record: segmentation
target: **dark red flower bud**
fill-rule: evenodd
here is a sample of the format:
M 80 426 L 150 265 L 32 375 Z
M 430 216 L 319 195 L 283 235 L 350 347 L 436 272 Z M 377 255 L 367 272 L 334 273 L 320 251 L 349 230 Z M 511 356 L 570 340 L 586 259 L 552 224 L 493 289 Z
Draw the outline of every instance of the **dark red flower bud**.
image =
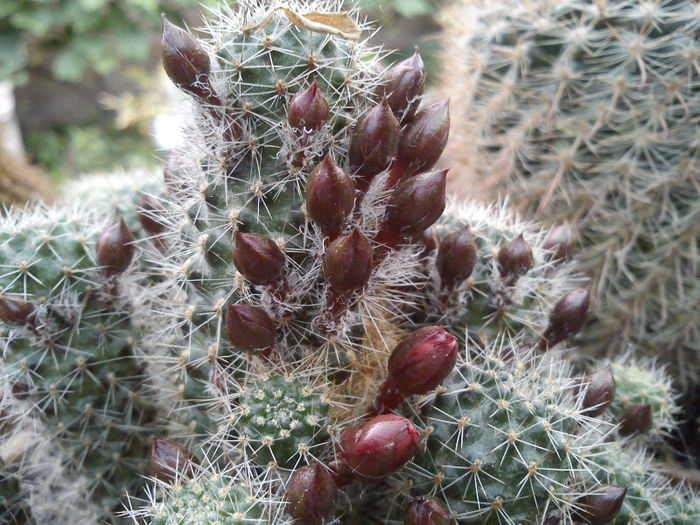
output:
M 564 259 L 569 260 L 573 258 L 577 243 L 577 238 L 576 234 L 571 226 L 567 224 L 563 224 L 552 229 L 544 239 L 542 247 L 552 253 L 552 258 L 557 259 Z
M 100 235 L 96 243 L 97 259 L 99 265 L 104 267 L 110 273 L 120 273 L 127 269 L 133 258 L 135 249 L 133 243 L 135 239 L 129 230 L 122 217 L 117 223 L 105 229 Z
M 0 296 L 0 320 L 11 325 L 24 325 L 30 322 L 35 310 L 33 304 L 29 302 L 7 297 Z
M 519 236 L 502 246 L 499 251 L 497 257 L 500 275 L 511 282 L 515 282 L 518 278 L 526 273 L 533 266 L 533 253 L 530 245 L 526 242 L 522 233 Z
M 400 341 L 393 351 L 388 362 L 389 375 L 405 396 L 427 393 L 437 387 L 453 369 L 456 363 L 458 354 L 458 344 L 456 338 L 438 326 L 426 326 L 415 331 Z
M 610 485 L 603 485 L 594 493 L 583 498 L 582 504 L 581 517 L 588 523 L 592 525 L 603 525 L 609 523 L 619 513 L 628 490 L 627 487 L 622 487 Z
M 426 76 L 423 62 L 416 46 L 413 56 L 399 63 L 387 70 L 384 76 L 384 82 L 377 93 L 381 96 L 386 95 L 389 106 L 400 123 L 408 122 L 413 118 L 420 104 L 422 94 L 424 89 Z
M 413 172 L 418 172 L 432 168 L 440 157 L 447 143 L 450 128 L 449 101 L 435 104 L 418 112 L 413 120 L 402 130 L 399 141 L 398 160 L 404 164 L 411 166 Z
M 407 419 L 402 416 L 394 414 L 384 414 L 373 418 L 363 423 L 346 428 L 341 435 L 342 460 L 349 468 L 356 479 L 365 482 L 375 481 L 383 478 L 398 470 L 418 452 L 420 443 L 419 433 L 414 425 Z
M 294 128 L 300 129 L 315 130 L 320 129 L 327 120 L 329 115 L 329 105 L 327 100 L 319 89 L 315 78 L 309 87 L 296 93 L 290 102 L 287 116 L 289 124 Z
M 366 177 L 374 176 L 384 170 L 396 156 L 400 132 L 399 124 L 390 107 L 385 97 L 379 103 L 359 118 L 353 130 L 349 150 L 349 158 L 351 169 L 359 175 Z
M 171 482 L 177 479 L 188 478 L 192 476 L 194 472 L 195 460 L 193 454 L 178 445 L 171 440 L 155 437 L 153 441 L 151 452 L 151 467 L 154 477 L 167 482 Z
M 13 395 L 18 399 L 23 400 L 29 397 L 30 386 L 26 383 L 20 382 L 12 384 L 11 391 Z
M 611 404 L 614 399 L 616 390 L 616 384 L 610 366 L 608 366 L 591 374 L 586 379 L 587 385 L 582 405 L 585 410 L 585 414 L 592 417 L 595 417 L 603 413 L 607 407 Z
M 331 516 L 335 506 L 337 494 L 337 487 L 333 481 L 331 473 L 319 462 L 315 462 L 311 465 L 299 468 L 292 474 L 287 487 L 286 496 L 288 514 L 294 519 L 294 523 L 300 525 L 321 525 L 325 519 Z
M 406 510 L 404 521 L 404 525 L 453 525 L 454 519 L 447 507 L 444 503 L 435 497 L 431 496 L 421 496 L 413 499 Z
M 477 257 L 477 248 L 470 229 L 468 225 L 458 230 L 449 234 L 441 241 L 436 260 L 436 264 L 438 272 L 444 284 L 452 286 L 468 278 L 471 274 L 475 266 Z
M 368 282 L 373 266 L 372 248 L 368 240 L 356 227 L 350 234 L 340 236 L 329 245 L 323 257 L 323 265 L 324 273 L 332 288 L 340 292 L 348 292 L 362 288 Z
M 404 180 L 397 185 L 390 199 L 387 210 L 387 220 L 390 225 L 401 231 L 414 234 L 425 230 L 439 219 L 445 209 L 446 189 L 446 175 L 448 170 L 437 170 L 412 177 Z
M 209 56 L 198 41 L 190 34 L 166 19 L 163 14 L 162 21 L 162 60 L 165 71 L 174 84 L 183 90 L 201 98 L 207 98 L 211 93 L 209 85 L 210 61 Z
M 348 466 L 344 464 L 340 458 L 338 456 L 326 463 L 336 487 L 341 488 L 352 484 L 355 481 L 352 477 L 352 473 Z
M 277 280 L 282 274 L 285 261 L 285 257 L 274 241 L 263 235 L 255 233 L 243 233 L 236 230 L 235 239 L 235 245 L 233 251 L 233 260 L 236 267 L 241 274 L 254 284 L 262 285 L 271 283 Z
M 578 332 L 584 324 L 590 303 L 589 289 L 579 289 L 571 292 L 565 296 L 556 304 L 549 317 L 549 323 L 547 328 L 543 335 L 543 340 L 548 347 L 552 347 L 565 339 Z
M 622 435 L 630 436 L 640 434 L 645 432 L 652 428 L 653 422 L 653 416 L 651 404 L 643 404 L 639 403 L 630 405 L 625 409 L 620 426 L 620 431 Z
M 337 231 L 342 227 L 345 220 L 352 210 L 354 199 L 355 186 L 349 176 L 327 155 L 321 163 L 312 171 L 307 182 L 306 191 L 306 208 L 311 219 L 325 230 L 330 231 Z
M 137 214 L 140 222 L 145 231 L 152 235 L 157 235 L 165 231 L 165 225 L 159 221 L 159 217 L 162 217 L 165 213 L 165 209 L 158 199 L 151 195 L 145 194 L 139 199 L 137 206 Z
M 251 305 L 241 304 L 234 305 L 230 303 L 226 315 L 226 329 L 227 337 L 233 345 L 244 350 L 258 350 L 270 348 L 274 345 L 275 339 L 275 323 L 265 311 L 260 308 Z
M 437 231 L 433 228 L 429 228 L 424 231 L 419 233 L 414 240 L 416 242 L 423 246 L 422 256 L 424 257 L 430 254 L 438 248 L 438 235 Z

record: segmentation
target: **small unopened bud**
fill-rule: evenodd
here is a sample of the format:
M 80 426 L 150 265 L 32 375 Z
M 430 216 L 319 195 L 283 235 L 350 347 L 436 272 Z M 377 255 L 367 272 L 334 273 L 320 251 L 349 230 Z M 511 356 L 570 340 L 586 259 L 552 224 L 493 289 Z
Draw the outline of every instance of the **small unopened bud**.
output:
M 309 87 L 296 93 L 290 102 L 287 116 L 289 124 L 296 129 L 316 130 L 320 129 L 327 120 L 329 115 L 329 105 L 327 100 L 324 95 L 320 92 L 315 78 Z
M 402 130 L 399 142 L 398 159 L 403 163 L 412 167 L 411 172 L 418 172 L 432 168 L 441 156 L 447 143 L 450 127 L 449 102 L 445 102 L 434 104 L 429 107 L 418 112 L 413 120 Z
M 390 199 L 387 210 L 387 220 L 389 224 L 400 231 L 415 234 L 425 230 L 437 221 L 444 211 L 446 195 L 446 175 L 448 170 L 437 170 L 412 177 L 403 181 L 397 185 Z
M 552 253 L 552 258 L 557 259 L 564 259 L 569 260 L 573 258 L 577 243 L 577 237 L 572 227 L 568 224 L 564 224 L 554 228 L 548 233 L 543 242 L 542 248 Z
M 417 235 L 414 241 L 422 245 L 423 248 L 422 253 L 423 257 L 427 256 L 433 252 L 438 248 L 438 234 L 435 228 L 429 228 L 421 232 Z
M 244 233 L 237 231 L 235 235 L 235 245 L 233 251 L 233 260 L 236 267 L 241 274 L 254 284 L 260 285 L 269 284 L 275 281 L 281 276 L 285 261 L 285 257 L 275 242 L 263 235 L 255 233 Z
M 105 229 L 100 235 L 96 244 L 97 260 L 99 265 L 103 267 L 110 273 L 118 274 L 126 270 L 131 262 L 135 251 L 133 243 L 134 237 L 121 217 L 117 223 Z
M 330 472 L 319 462 L 315 462 L 311 465 L 299 468 L 293 473 L 288 483 L 286 492 L 287 512 L 293 519 L 296 525 L 320 525 L 332 515 L 336 503 L 337 489 Z
M 423 61 L 416 46 L 413 56 L 399 63 L 387 70 L 384 76 L 384 82 L 380 87 L 378 95 L 386 95 L 388 103 L 399 122 L 403 123 L 411 120 L 419 107 L 425 84 L 426 75 Z
M 474 270 L 477 258 L 477 248 L 470 229 L 468 225 L 458 230 L 449 234 L 441 241 L 436 260 L 436 264 L 438 272 L 442 280 L 445 285 L 452 286 L 468 278 Z
M 162 52 L 162 60 L 165 71 L 173 83 L 183 90 L 199 97 L 206 98 L 209 93 L 208 78 L 211 66 L 209 56 L 199 42 L 189 33 L 167 20 L 163 14 L 162 21 L 162 38 L 161 42 Z
M 588 289 L 578 289 L 569 293 L 558 302 L 550 314 L 548 326 L 543 335 L 543 340 L 549 348 L 555 345 L 576 333 L 583 327 L 590 304 L 590 297 Z
M 627 406 L 623 415 L 620 425 L 620 431 L 622 435 L 631 436 L 641 434 L 652 428 L 653 420 L 652 406 L 649 404 L 643 404 L 640 403 Z
M 341 435 L 341 454 L 342 460 L 348 467 L 356 479 L 365 482 L 375 481 L 383 478 L 398 470 L 418 452 L 420 441 L 419 433 L 414 425 L 405 417 L 395 414 L 383 414 L 375 417 L 365 422 L 346 428 Z
M 30 322 L 35 310 L 33 304 L 29 302 L 7 297 L 0 296 L 0 320 L 11 325 L 24 325 Z
M 368 282 L 373 266 L 372 248 L 368 240 L 356 227 L 350 234 L 340 236 L 329 245 L 323 257 L 323 267 L 324 273 L 332 288 L 340 292 L 348 292 L 362 288 Z
M 158 220 L 158 216 L 163 216 L 165 212 L 165 209 L 158 199 L 153 196 L 146 194 L 144 194 L 139 200 L 137 204 L 137 212 L 140 223 L 146 232 L 152 235 L 157 235 L 163 233 L 165 230 L 165 225 Z
M 355 186 L 349 176 L 327 155 L 321 163 L 313 170 L 308 179 L 306 189 L 306 205 L 307 211 L 312 220 L 327 231 L 337 231 L 342 227 L 345 220 L 352 210 L 354 199 Z
M 361 176 L 368 177 L 376 175 L 385 169 L 396 156 L 400 132 L 399 124 L 390 107 L 385 97 L 379 103 L 359 118 L 353 130 L 349 150 L 349 158 L 351 169 Z
M 195 460 L 193 454 L 178 445 L 171 440 L 155 437 L 153 441 L 151 452 L 151 467 L 154 477 L 167 482 L 171 482 L 175 480 L 190 477 L 193 475 Z
M 406 510 L 404 521 L 404 525 L 453 525 L 454 519 L 450 512 L 444 503 L 435 497 L 431 496 L 421 496 L 413 499 Z
M 260 350 L 269 348 L 273 346 L 275 341 L 275 323 L 265 311 L 260 308 L 251 305 L 241 304 L 234 305 L 230 304 L 226 313 L 226 329 L 227 337 L 233 345 L 244 350 Z
M 608 366 L 591 374 L 586 379 L 587 385 L 582 404 L 587 416 L 595 417 L 603 413 L 607 407 L 611 404 L 614 399 L 616 390 L 616 384 L 610 366 Z
M 602 485 L 596 492 L 585 497 L 582 502 L 580 514 L 584 521 L 592 525 L 604 525 L 612 521 L 615 516 L 619 513 L 628 490 L 627 487 L 622 487 L 611 485 Z
M 11 388 L 12 395 L 18 399 L 23 400 L 29 397 L 30 387 L 27 383 L 18 382 L 11 385 L 13 386 Z
M 518 278 L 526 273 L 533 266 L 533 253 L 530 245 L 526 242 L 522 233 L 519 236 L 502 246 L 499 251 L 497 257 L 500 275 L 504 278 L 511 282 L 515 282 Z

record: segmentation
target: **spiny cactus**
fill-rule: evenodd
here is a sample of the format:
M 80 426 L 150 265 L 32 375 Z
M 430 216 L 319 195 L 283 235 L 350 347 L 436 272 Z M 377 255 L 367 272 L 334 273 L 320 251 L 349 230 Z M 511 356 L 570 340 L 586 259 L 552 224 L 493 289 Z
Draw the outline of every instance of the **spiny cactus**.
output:
M 134 250 L 129 233 L 120 222 L 113 224 L 84 208 L 50 209 L 38 206 L 22 212 L 11 213 L 0 222 L 0 288 L 0 318 L 3 328 L 0 361 L 0 450 L 4 465 L 0 472 L 2 478 L 15 476 L 33 517 L 39 523 L 89 522 L 108 516 L 122 490 L 140 484 L 134 473 L 145 472 L 143 424 L 149 413 L 142 403 L 139 386 L 141 371 L 134 355 L 135 334 L 130 323 L 128 306 L 119 293 L 125 271 L 131 262 Z
M 458 109 L 466 131 L 452 143 L 455 152 L 469 150 L 467 171 L 507 192 L 515 204 L 551 224 L 567 220 L 579 223 L 582 242 L 579 267 L 594 277 L 593 297 L 598 321 L 586 331 L 587 347 L 590 351 L 624 349 L 628 339 L 641 351 L 671 364 L 673 373 L 688 387 L 698 376 L 700 329 L 696 313 L 700 307 L 697 241 L 700 231 L 700 196 L 698 152 L 698 121 L 700 117 L 700 70 L 698 4 L 696 0 L 607 0 L 603 1 L 569 0 L 558 2 L 501 2 L 480 10 L 468 8 L 451 15 L 449 66 L 445 73 L 445 91 L 463 106 Z

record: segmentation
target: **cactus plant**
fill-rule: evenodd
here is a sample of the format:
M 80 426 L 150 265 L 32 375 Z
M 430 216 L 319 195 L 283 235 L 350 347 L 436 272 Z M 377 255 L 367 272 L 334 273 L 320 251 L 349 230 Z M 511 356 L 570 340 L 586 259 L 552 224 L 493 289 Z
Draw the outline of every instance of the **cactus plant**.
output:
M 445 76 L 445 90 L 459 103 L 464 130 L 453 143 L 453 152 L 469 151 L 466 171 L 506 192 L 518 207 L 550 223 L 565 221 L 578 222 L 583 248 L 580 252 L 579 267 L 594 277 L 593 294 L 598 319 L 586 332 L 586 348 L 591 351 L 624 349 L 630 340 L 641 353 L 659 357 L 687 389 L 698 378 L 699 328 L 696 312 L 700 305 L 697 248 L 700 201 L 698 181 L 698 124 L 700 103 L 700 80 L 698 8 L 696 0 L 631 2 L 627 0 L 542 2 L 501 2 L 480 10 L 466 8 L 450 16 L 449 63 Z

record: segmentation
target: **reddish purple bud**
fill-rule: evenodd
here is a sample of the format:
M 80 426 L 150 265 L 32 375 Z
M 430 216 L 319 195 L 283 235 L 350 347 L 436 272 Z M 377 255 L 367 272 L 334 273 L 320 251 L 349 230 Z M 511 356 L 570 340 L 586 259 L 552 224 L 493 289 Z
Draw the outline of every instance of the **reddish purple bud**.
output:
M 255 233 L 243 233 L 236 230 L 235 237 L 235 245 L 233 251 L 233 260 L 236 267 L 241 274 L 254 284 L 261 285 L 269 284 L 275 281 L 281 276 L 286 258 L 274 241 L 263 235 Z
M 260 350 L 269 348 L 273 346 L 275 341 L 275 323 L 263 309 L 254 306 L 243 304 L 229 304 L 226 316 L 226 329 L 227 337 L 234 346 L 244 350 Z
M 432 168 L 440 157 L 447 143 L 450 128 L 449 101 L 435 104 L 418 112 L 413 120 L 402 130 L 399 142 L 398 158 L 401 163 L 411 166 L 413 172 L 419 172 Z
M 11 391 L 14 397 L 18 399 L 23 400 L 29 397 L 30 388 L 28 384 L 21 382 L 17 382 L 12 385 Z
M 372 249 L 369 240 L 356 228 L 349 234 L 340 236 L 329 245 L 323 257 L 323 265 L 324 273 L 332 288 L 340 292 L 348 292 L 362 288 L 368 282 L 373 266 Z
M 604 368 L 597 371 L 589 375 L 586 380 L 587 385 L 582 405 L 585 410 L 585 414 L 592 417 L 600 416 L 614 399 L 616 390 L 616 384 L 610 367 L 609 365 Z
M 286 492 L 287 512 L 293 519 L 296 525 L 320 525 L 332 515 L 336 503 L 337 489 L 330 472 L 319 462 L 314 462 L 313 464 L 305 467 L 299 468 L 293 473 L 289 481 Z
M 307 211 L 312 220 L 327 231 L 338 231 L 343 225 L 346 218 L 352 210 L 354 199 L 355 185 L 348 175 L 327 155 L 321 163 L 312 171 L 307 182 L 306 191 L 306 205 Z
M 133 258 L 135 249 L 133 244 L 134 238 L 123 219 L 121 217 L 117 223 L 105 229 L 100 235 L 96 244 L 97 260 L 100 266 L 102 266 L 110 273 L 118 274 L 126 270 Z
M 426 76 L 423 62 L 416 46 L 413 56 L 399 63 L 387 70 L 384 76 L 385 80 L 378 91 L 379 96 L 386 95 L 389 106 L 399 122 L 403 123 L 412 120 L 420 104 L 422 94 L 424 89 Z
M 426 326 L 415 331 L 400 341 L 393 351 L 388 362 L 389 375 L 404 396 L 427 393 L 437 387 L 453 369 L 456 363 L 458 354 L 458 344 L 456 339 L 439 326 Z
M 287 118 L 290 125 L 294 128 L 300 129 L 315 130 L 320 129 L 327 120 L 329 115 L 329 105 L 327 100 L 319 89 L 315 78 L 312 83 L 307 89 L 297 92 L 293 97 L 289 105 Z
M 336 458 L 326 463 L 336 487 L 341 488 L 352 484 L 355 481 L 352 477 L 352 473 L 348 466 L 343 463 L 341 459 L 336 457 Z
M 198 41 L 190 34 L 166 19 L 163 14 L 162 21 L 162 38 L 161 42 L 162 52 L 162 60 L 165 71 L 174 84 L 183 90 L 199 97 L 206 98 L 210 93 L 209 83 L 210 63 L 209 56 Z
M 432 496 L 421 496 L 413 499 L 406 510 L 404 521 L 404 525 L 452 525 L 454 522 L 454 518 L 444 503 L 438 499 Z
M 35 310 L 33 305 L 29 302 L 7 297 L 0 296 L 0 320 L 11 325 L 24 325 L 31 321 L 31 318 Z
M 549 323 L 547 328 L 543 335 L 543 340 L 548 347 L 552 347 L 565 339 L 578 332 L 584 324 L 590 303 L 589 289 L 579 289 L 571 292 L 565 296 L 556 304 L 549 317 Z
M 571 226 L 567 224 L 563 224 L 552 229 L 544 239 L 542 247 L 546 250 L 550 251 L 553 259 L 564 259 L 569 260 L 573 258 L 577 243 L 577 238 L 576 234 Z
M 625 410 L 620 425 L 620 431 L 622 435 L 630 436 L 640 434 L 645 432 L 652 428 L 653 420 L 652 408 L 650 404 L 639 404 L 630 404 Z
M 526 273 L 533 266 L 533 253 L 529 244 L 525 241 L 522 232 L 519 236 L 502 246 L 498 253 L 497 258 L 500 274 L 501 276 L 511 282 L 515 282 L 518 278 Z
M 144 194 L 139 200 L 137 204 L 137 214 L 140 222 L 145 231 L 152 235 L 157 235 L 165 231 L 165 225 L 157 219 L 165 214 L 165 209 L 158 199 L 153 196 L 146 194 Z
M 415 234 L 423 231 L 436 222 L 444 211 L 446 195 L 446 180 L 447 170 L 439 170 L 425 173 L 401 181 L 395 188 L 388 205 L 387 214 L 387 220 L 389 224 L 400 231 Z
M 592 525 L 603 525 L 609 523 L 619 512 L 628 490 L 627 487 L 622 487 L 610 485 L 602 485 L 596 492 L 585 497 L 582 502 L 581 517 L 588 523 Z
M 349 151 L 349 159 L 352 170 L 361 176 L 368 177 L 376 175 L 388 167 L 391 161 L 396 157 L 400 132 L 399 124 L 390 107 L 385 97 L 379 103 L 359 118 L 353 129 Z
M 441 241 L 436 260 L 436 265 L 440 276 L 444 284 L 452 286 L 468 278 L 471 274 L 475 266 L 477 257 L 477 248 L 470 229 L 468 225 L 461 229 L 449 234 Z
M 415 240 L 416 243 L 422 244 L 423 248 L 422 255 L 423 257 L 427 256 L 433 252 L 438 248 L 438 241 L 437 239 L 438 235 L 437 231 L 433 228 L 428 228 L 426 231 L 420 232 Z
M 402 416 L 394 414 L 384 414 L 373 418 L 363 423 L 346 428 L 341 435 L 342 460 L 349 468 L 356 479 L 365 482 L 372 482 L 383 478 L 398 470 L 418 452 L 420 443 L 419 433 L 414 425 L 407 419 Z
M 156 437 L 153 440 L 151 452 L 151 467 L 154 477 L 167 482 L 171 482 L 177 479 L 187 478 L 192 476 L 194 472 L 195 458 L 190 452 L 170 440 Z

